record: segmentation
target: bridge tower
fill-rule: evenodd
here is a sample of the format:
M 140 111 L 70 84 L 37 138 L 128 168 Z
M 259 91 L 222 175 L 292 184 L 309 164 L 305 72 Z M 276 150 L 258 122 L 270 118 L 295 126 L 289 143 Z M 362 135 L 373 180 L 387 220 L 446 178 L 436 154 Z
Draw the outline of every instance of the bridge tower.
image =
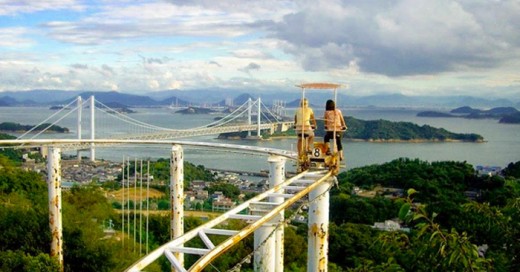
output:
M 82 139 L 82 98 L 83 97 L 79 96 L 77 98 L 77 139 L 80 140 Z M 80 149 L 78 149 L 77 152 L 77 158 L 79 162 L 81 159 Z
M 260 97 L 253 103 L 251 98 L 248 98 L 248 125 L 252 125 L 253 104 L 256 103 L 257 122 L 256 137 L 252 137 L 252 133 L 249 129 L 247 136 L 248 138 L 259 139 L 261 138 L 261 99 Z
M 260 130 L 261 120 L 261 99 L 262 98 L 258 97 L 257 102 L 258 102 L 257 117 L 257 136 L 260 140 L 261 134 Z
M 252 123 L 252 100 L 250 96 L 248 99 L 248 125 L 251 125 Z M 251 137 L 251 132 L 249 129 L 247 137 Z
M 91 96 L 90 99 L 90 135 L 91 140 L 95 140 L 95 100 L 94 96 Z M 95 160 L 95 145 L 96 144 L 92 143 L 90 145 L 90 159 L 93 163 Z

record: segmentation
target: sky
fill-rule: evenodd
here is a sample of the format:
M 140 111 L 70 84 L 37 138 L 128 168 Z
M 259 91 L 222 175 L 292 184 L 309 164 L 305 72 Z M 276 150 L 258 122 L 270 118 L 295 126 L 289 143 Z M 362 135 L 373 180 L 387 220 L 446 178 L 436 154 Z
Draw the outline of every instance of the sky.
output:
M 94 1 L 72 0 L 0 0 L 0 96 L 2 91 L 23 91 L 37 89 L 107 91 L 140 94 L 176 89 L 187 91 L 206 89 L 221 89 L 252 90 L 268 92 L 297 90 L 296 84 L 312 82 L 340 83 L 349 94 L 360 96 L 391 93 L 409 95 L 465 95 L 520 99 L 520 0 L 319 0 L 252 0 L 242 1 L 220 0 L 102 0 Z

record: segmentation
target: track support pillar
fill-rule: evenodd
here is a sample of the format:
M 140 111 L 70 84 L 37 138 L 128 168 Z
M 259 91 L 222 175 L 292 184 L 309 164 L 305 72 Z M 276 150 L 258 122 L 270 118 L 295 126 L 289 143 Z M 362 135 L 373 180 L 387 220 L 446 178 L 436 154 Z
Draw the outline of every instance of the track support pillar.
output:
M 64 271 L 63 260 L 63 245 L 62 222 L 62 216 L 61 212 L 62 208 L 61 181 L 61 167 L 60 163 L 61 157 L 61 152 L 60 148 L 49 147 L 48 150 L 47 173 L 48 173 L 47 178 L 49 206 L 49 224 L 52 238 L 51 239 L 51 247 L 50 256 L 55 258 L 58 260 L 60 271 Z
M 184 233 L 184 193 L 183 189 L 184 183 L 184 165 L 183 150 L 180 145 L 173 145 L 171 153 L 170 170 L 170 185 L 171 223 L 171 230 L 170 235 L 172 240 L 183 235 Z M 184 264 L 184 253 L 175 253 L 174 256 L 182 267 Z
M 278 222 L 275 223 L 279 226 L 278 227 L 275 232 L 275 272 L 284 272 L 284 226 L 282 222 L 284 219 L 284 211 L 281 211 L 278 218 Z M 284 182 L 285 180 L 285 168 L 286 158 L 279 156 L 273 156 L 268 157 L 269 167 L 269 176 L 270 188 L 271 188 Z M 282 197 L 270 197 L 270 202 L 283 203 L 285 199 Z M 279 193 L 285 193 L 282 189 Z
M 332 177 L 330 180 L 319 185 L 315 189 L 309 193 L 309 197 L 310 205 L 308 215 L 308 251 L 307 272 L 326 272 L 328 269 L 328 247 L 329 225 L 329 190 L 333 183 Z

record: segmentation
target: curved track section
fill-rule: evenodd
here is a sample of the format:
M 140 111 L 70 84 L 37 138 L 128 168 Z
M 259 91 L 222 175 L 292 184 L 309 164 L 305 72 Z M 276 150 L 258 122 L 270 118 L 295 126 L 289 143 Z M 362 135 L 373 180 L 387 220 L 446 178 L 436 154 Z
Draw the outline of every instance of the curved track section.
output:
M 59 147 L 66 150 L 84 149 L 90 147 L 90 145 L 95 144 L 97 148 L 101 146 L 122 145 L 179 145 L 205 149 L 222 149 L 228 151 L 242 153 L 247 153 L 261 155 L 278 155 L 292 160 L 296 159 L 297 154 L 293 151 L 270 148 L 241 145 L 225 144 L 190 141 L 155 140 L 140 140 L 110 139 L 85 140 L 61 139 L 33 139 L 31 140 L 0 140 L 0 148 L 23 148 L 49 146 Z
M 233 209 L 210 221 L 163 245 L 138 261 L 125 271 L 140 271 L 163 255 L 167 257 L 176 271 L 200 271 L 208 265 L 216 258 L 233 246 L 237 244 L 260 227 L 275 218 L 279 213 L 305 196 L 319 185 L 328 180 L 332 177 L 330 171 L 315 171 L 313 172 L 305 171 L 291 178 L 269 190 L 245 202 Z M 175 253 L 180 253 L 201 255 L 197 262 L 187 269 L 181 263 L 175 256 Z M 218 225 L 225 225 L 229 219 L 239 219 L 244 220 L 248 223 L 242 230 L 230 230 L 217 228 Z M 188 247 L 184 247 L 184 244 L 199 238 L 204 242 L 205 247 L 200 248 Z M 212 235 L 219 235 L 230 236 L 219 244 L 214 244 L 207 236 Z M 269 198 L 274 196 L 281 197 L 285 199 L 283 203 L 277 203 L 269 202 Z M 263 211 L 264 215 L 249 215 L 251 211 L 259 212 Z
M 166 256 L 176 271 L 201 271 L 214 260 L 229 249 L 240 242 L 262 226 L 277 220 L 282 212 L 293 204 L 305 197 L 319 186 L 329 184 L 329 190 L 334 177 L 331 171 L 327 170 L 305 171 L 289 179 L 258 195 L 210 221 L 161 246 L 136 262 L 125 271 L 140 271 L 162 256 Z M 284 150 L 252 146 L 185 141 L 104 139 L 92 140 L 69 140 L 36 139 L 32 140 L 0 140 L 0 148 L 14 148 L 22 146 L 57 147 L 65 149 L 74 149 L 83 148 L 93 145 L 97 146 L 124 145 L 178 145 L 206 149 L 222 149 L 228 152 L 247 153 L 259 155 L 272 155 L 284 157 L 288 159 L 295 160 L 297 156 L 296 152 Z M 191 254 L 201 256 L 190 268 L 185 268 L 182 261 L 175 257 L 183 254 Z M 234 219 L 245 220 L 244 228 L 235 230 L 225 229 L 226 222 Z M 199 248 L 183 246 L 194 239 L 199 239 L 203 241 L 204 246 Z M 209 238 L 214 235 L 227 236 L 227 240 L 217 239 L 223 242 L 217 243 Z M 270 202 L 271 198 L 282 198 L 283 202 Z

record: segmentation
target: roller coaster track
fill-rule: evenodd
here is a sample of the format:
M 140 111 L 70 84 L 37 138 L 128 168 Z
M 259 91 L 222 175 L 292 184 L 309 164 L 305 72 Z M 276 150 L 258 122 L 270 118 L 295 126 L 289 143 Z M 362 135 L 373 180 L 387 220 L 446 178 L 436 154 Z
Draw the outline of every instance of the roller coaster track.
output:
M 257 231 L 263 227 L 271 227 L 272 231 L 269 236 L 285 225 L 284 211 L 299 201 L 304 201 L 307 197 L 310 204 L 309 212 L 309 258 L 308 265 L 317 269 L 326 268 L 328 227 L 328 192 L 336 179 L 328 169 L 301 172 L 292 178 L 285 179 L 285 159 L 295 160 L 296 156 L 295 152 L 291 151 L 260 147 L 199 142 L 179 141 L 144 140 L 115 140 L 111 139 L 97 140 L 67 140 L 39 139 L 35 140 L 0 140 L 0 148 L 9 148 L 15 145 L 49 147 L 49 151 L 55 149 L 77 147 L 92 144 L 99 146 L 116 144 L 129 145 L 166 145 L 173 146 L 172 150 L 177 146 L 187 146 L 206 149 L 222 149 L 228 152 L 235 152 L 265 155 L 269 155 L 271 166 L 275 165 L 274 169 L 269 170 L 270 181 L 277 178 L 279 182 L 271 183 L 270 189 L 254 197 L 223 214 L 196 228 L 169 241 L 140 259 L 125 271 L 141 271 L 160 257 L 165 255 L 176 271 L 201 271 L 218 257 L 250 235 L 254 233 L 255 237 L 255 252 L 269 239 L 264 236 L 261 243 L 257 243 Z M 56 164 L 59 160 L 59 156 L 54 155 L 49 159 L 48 166 L 49 173 L 57 173 L 61 172 Z M 199 255 L 198 260 L 190 267 L 184 268 L 184 254 Z M 229 229 L 229 221 L 238 219 L 246 222 L 241 229 Z M 202 239 L 203 245 L 199 247 L 185 246 L 195 239 Z M 49 187 L 53 187 L 51 180 L 60 180 L 60 176 L 48 177 Z M 48 195 L 51 202 L 62 197 Z M 262 267 L 258 271 L 271 271 L 272 268 Z M 214 239 L 214 235 L 228 237 L 227 239 Z M 272 245 L 269 250 L 275 250 Z M 259 258 L 265 257 L 260 254 Z

